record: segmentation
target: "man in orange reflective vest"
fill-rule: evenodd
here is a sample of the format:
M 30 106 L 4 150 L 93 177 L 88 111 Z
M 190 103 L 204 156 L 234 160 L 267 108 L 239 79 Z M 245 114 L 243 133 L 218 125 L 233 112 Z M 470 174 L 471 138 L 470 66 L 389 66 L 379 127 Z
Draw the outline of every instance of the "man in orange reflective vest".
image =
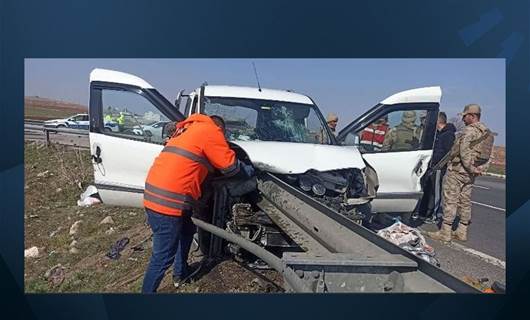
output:
M 224 136 L 224 122 L 221 117 L 198 114 L 193 114 L 185 120 L 177 124 L 175 133 L 169 140 L 149 170 L 145 184 L 144 201 L 148 222 L 153 232 L 153 252 L 144 279 L 142 289 L 142 293 L 155 293 L 164 276 L 166 270 L 173 264 L 173 278 L 176 287 L 187 276 L 188 272 L 187 260 L 195 229 L 191 219 L 192 211 L 199 205 L 198 200 L 201 195 L 201 185 L 209 173 L 219 170 L 224 176 L 232 176 L 238 173 L 242 164 L 237 159 L 233 150 L 231 150 Z

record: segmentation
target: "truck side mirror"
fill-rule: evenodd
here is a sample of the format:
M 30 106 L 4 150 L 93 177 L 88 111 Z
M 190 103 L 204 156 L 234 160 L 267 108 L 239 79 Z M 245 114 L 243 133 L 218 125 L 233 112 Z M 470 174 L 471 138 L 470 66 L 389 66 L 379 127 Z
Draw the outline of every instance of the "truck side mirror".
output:
M 177 108 L 178 111 L 180 108 L 182 97 L 184 93 L 184 90 L 182 90 L 178 92 L 176 99 L 174 103 L 176 108 Z

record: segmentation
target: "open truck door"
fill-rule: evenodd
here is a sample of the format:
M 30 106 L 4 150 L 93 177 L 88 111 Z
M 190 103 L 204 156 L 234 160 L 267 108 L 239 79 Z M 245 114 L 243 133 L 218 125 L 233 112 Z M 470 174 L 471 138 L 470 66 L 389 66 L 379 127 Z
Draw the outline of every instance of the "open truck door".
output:
M 130 74 L 102 69 L 94 69 L 90 75 L 90 99 L 89 104 L 90 126 L 90 147 L 94 169 L 95 184 L 103 202 L 107 204 L 142 207 L 145 178 L 149 169 L 155 158 L 160 152 L 163 146 L 165 130 L 155 131 L 147 129 L 153 124 L 163 122 L 181 121 L 185 118 L 175 107 L 146 81 Z M 115 129 L 109 130 L 107 124 L 113 123 Z
M 436 130 L 436 124 L 441 96 L 441 87 L 427 87 L 400 92 L 387 98 L 363 114 L 339 133 L 338 138 L 339 143 L 346 146 L 354 146 L 358 148 L 367 162 L 376 170 L 379 180 L 379 187 L 376 198 L 372 202 L 372 212 L 403 213 L 412 212 L 423 195 L 421 180 L 427 169 L 431 158 Z

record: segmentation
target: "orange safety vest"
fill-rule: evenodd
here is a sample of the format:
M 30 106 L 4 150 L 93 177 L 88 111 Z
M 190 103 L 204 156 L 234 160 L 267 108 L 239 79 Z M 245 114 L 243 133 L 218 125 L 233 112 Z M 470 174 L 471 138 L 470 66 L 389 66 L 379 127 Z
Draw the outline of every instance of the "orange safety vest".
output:
M 239 164 L 234 151 L 230 149 L 221 129 L 213 121 L 209 116 L 198 114 L 193 114 L 185 120 L 177 124 L 175 135 L 170 139 L 149 170 L 145 184 L 144 199 L 144 206 L 158 213 L 175 216 L 181 216 L 183 210 L 189 210 L 197 206 L 201 193 L 201 185 L 207 175 L 217 169 L 226 175 L 233 175 L 239 171 Z

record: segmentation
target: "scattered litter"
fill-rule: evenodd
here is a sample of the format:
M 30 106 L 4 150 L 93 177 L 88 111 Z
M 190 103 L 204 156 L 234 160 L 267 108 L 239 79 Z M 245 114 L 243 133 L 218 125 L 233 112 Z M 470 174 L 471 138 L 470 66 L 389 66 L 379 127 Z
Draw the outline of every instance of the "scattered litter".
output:
M 98 224 L 102 225 L 100 224 L 114 224 L 114 222 L 111 216 L 107 216 Z
M 266 292 L 270 292 L 274 290 L 273 286 L 269 283 L 268 283 L 263 280 L 259 278 L 255 278 L 250 282 L 250 286 L 260 290 L 264 290 Z
M 37 176 L 38 177 L 45 177 L 47 174 L 48 176 L 49 170 L 46 170 L 46 171 L 38 173 Z
M 58 193 L 62 192 L 62 189 L 61 188 L 57 188 L 56 191 L 56 193 Z
M 115 231 L 116 230 L 112 227 L 109 228 L 109 229 L 105 231 L 105 234 L 110 235 L 114 233 Z
M 79 249 L 78 249 L 75 247 L 71 247 L 69 251 L 71 254 L 77 254 L 79 253 Z
M 52 231 L 49 235 L 50 238 L 54 237 L 54 236 L 62 230 L 62 228 L 60 225 L 56 230 Z
M 380 230 L 376 233 L 382 237 L 408 251 L 426 261 L 434 265 L 439 266 L 440 262 L 436 259 L 434 249 L 429 245 L 427 243 L 425 239 L 419 230 L 411 227 L 399 221 L 398 221 L 388 227 Z
M 39 255 L 39 251 L 37 247 L 35 246 L 24 250 L 24 257 L 27 258 L 37 258 Z
M 152 239 L 152 235 L 147 238 L 143 240 L 139 243 L 133 247 L 132 248 L 133 251 L 144 251 L 146 248 L 147 243 Z
M 483 292 L 489 293 L 487 289 L 491 289 L 487 284 L 489 280 L 488 278 L 476 278 L 469 276 L 463 276 L 462 280 L 468 284 Z
M 51 256 L 57 252 L 54 250 L 53 250 L 49 252 L 48 256 Z
M 137 258 L 129 257 L 128 260 L 136 262 L 139 260 Z
M 100 198 L 96 187 L 92 185 L 89 185 L 85 191 L 80 196 L 80 200 L 77 201 L 77 205 L 80 206 L 86 207 L 91 206 L 95 204 L 101 203 L 101 199 Z
M 37 215 L 29 215 L 29 218 L 39 218 L 39 216 Z
M 75 239 L 70 243 L 69 247 L 75 247 L 78 243 Z
M 116 260 L 120 258 L 120 252 L 124 250 L 126 246 L 129 242 L 129 238 L 125 237 L 124 237 L 115 242 L 112 246 L 110 250 L 106 255 L 107 257 L 111 259 Z
M 135 216 L 138 214 L 135 212 L 131 211 L 130 213 L 129 211 L 129 216 Z
M 81 220 L 76 221 L 72 226 L 71 226 L 69 231 L 69 235 L 74 235 L 78 232 L 80 223 L 83 221 Z
M 92 197 L 88 197 L 82 200 L 78 200 L 77 203 L 78 206 L 85 207 L 91 206 L 95 204 L 101 203 L 101 199 L 100 201 L 98 198 Z
M 59 264 L 46 271 L 46 272 L 44 276 L 46 280 L 50 282 L 51 284 L 55 286 L 59 285 L 64 281 L 65 275 L 64 267 L 60 264 Z

